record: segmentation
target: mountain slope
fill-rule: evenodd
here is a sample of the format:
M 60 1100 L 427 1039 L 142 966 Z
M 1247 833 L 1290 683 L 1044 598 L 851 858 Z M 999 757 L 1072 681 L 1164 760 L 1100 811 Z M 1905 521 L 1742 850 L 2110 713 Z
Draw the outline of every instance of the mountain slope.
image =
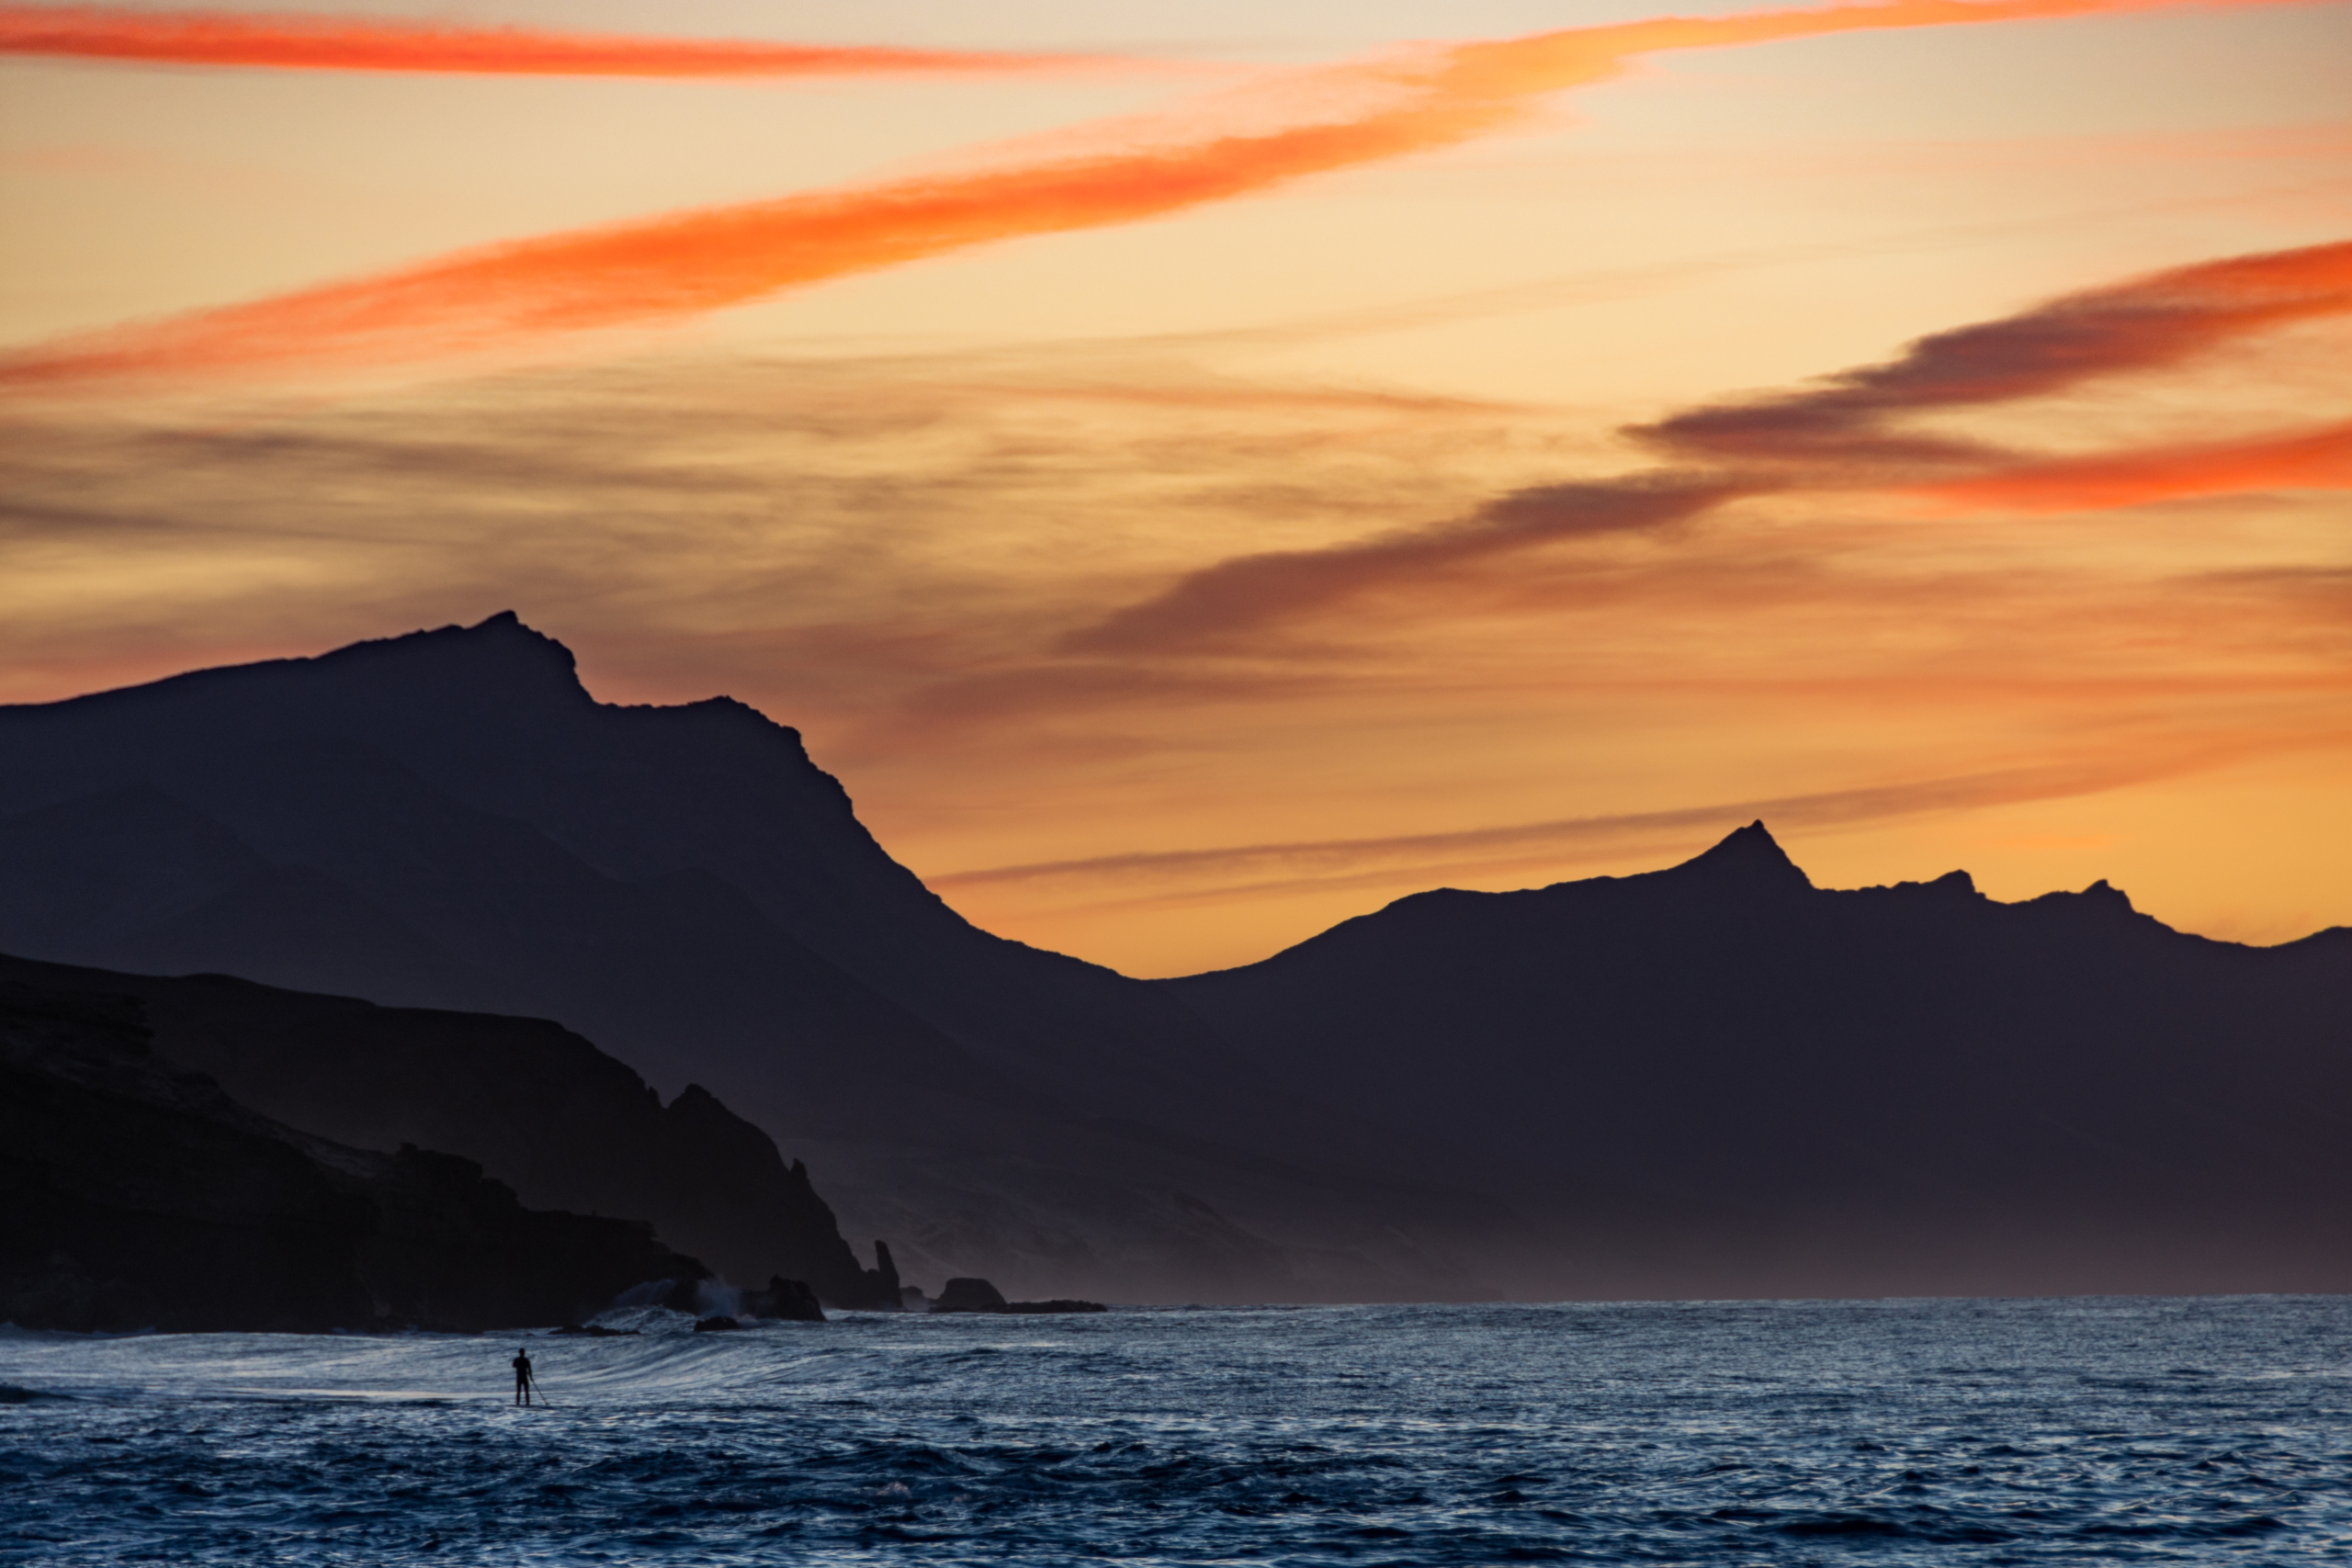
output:
M 548 1017 L 596 1041 L 670 1094 L 698 1082 L 802 1156 L 858 1232 L 906 1239 L 901 1261 L 923 1277 L 981 1273 L 1023 1297 L 1442 1298 L 1491 1293 L 1463 1267 L 1455 1240 L 1468 1230 L 1510 1231 L 1508 1212 L 1396 1167 L 1373 1130 L 1319 1118 L 1265 1082 L 1179 1001 L 1153 987 L 973 929 L 884 853 L 790 730 L 724 698 L 670 709 L 600 705 L 579 685 L 568 651 L 509 616 L 299 659 L 208 671 L 58 704 L 0 709 L 0 948 L 57 962 L 168 974 L 208 970 L 383 1003 Z
M 2352 932 L 2259 951 L 2170 932 L 2106 886 L 2007 906 L 1981 897 L 1964 877 L 1852 892 L 1815 889 L 1758 824 L 1680 868 L 1510 894 L 1422 893 L 1242 970 L 1148 984 L 976 931 L 885 854 L 790 731 L 729 700 L 638 709 L 595 704 L 560 646 L 508 617 L 0 714 L 0 946 L 56 961 L 163 972 L 213 970 L 389 1003 L 544 1016 L 588 1036 L 670 1094 L 700 1082 L 802 1158 L 855 1235 L 887 1236 L 913 1279 L 984 1274 L 1017 1295 L 1129 1300 L 1365 1300 L 1541 1296 L 2346 1289 Z
M 143 783 L 203 814 L 270 866 L 315 870 L 491 976 L 502 1005 L 513 1004 L 534 942 L 566 943 L 630 924 L 629 941 L 673 939 L 672 964 L 731 926 L 741 933 L 725 966 L 786 965 L 785 1003 L 819 992 L 863 1034 L 899 1032 L 934 1050 L 893 1072 L 900 1079 L 956 1073 L 959 1096 L 978 1092 L 986 1067 L 1035 1091 L 1069 1093 L 1079 1114 L 1117 1116 L 1210 1098 L 1188 1065 L 1240 1070 L 1182 1008 L 1113 972 L 998 939 L 966 923 L 872 840 L 837 783 L 810 764 L 795 732 L 725 698 L 671 708 L 596 705 L 578 683 L 569 651 L 506 615 L 481 624 L 354 646 L 324 656 L 205 671 L 46 706 L 0 709 L 0 818 L 48 806 L 92 812 L 93 801 Z M 222 847 L 181 835 L 169 848 L 230 890 Z M 448 898 L 455 863 L 471 870 L 462 898 Z M 632 1033 L 664 1027 L 651 1017 L 616 1017 Z M 628 1014 L 631 1002 L 615 996 L 594 1005 Z M 514 889 L 503 906 L 482 889 Z M 20 952 L 39 943 L 1 931 Z
M 1736 1294 L 2352 1289 L 2352 930 L 2254 950 L 2172 932 L 2105 885 L 2008 906 L 1983 897 L 1960 872 L 1932 883 L 1842 892 L 1815 889 L 1758 823 L 1673 870 L 1500 895 L 1442 891 L 1413 896 L 1249 967 L 1161 983 L 1295 1089 L 1319 1093 L 1342 1115 L 1411 1119 L 1416 1146 L 1465 1180 L 1504 1190 L 1557 1228 L 1559 1266 L 1517 1269 L 1510 1282 L 1533 1293 Z

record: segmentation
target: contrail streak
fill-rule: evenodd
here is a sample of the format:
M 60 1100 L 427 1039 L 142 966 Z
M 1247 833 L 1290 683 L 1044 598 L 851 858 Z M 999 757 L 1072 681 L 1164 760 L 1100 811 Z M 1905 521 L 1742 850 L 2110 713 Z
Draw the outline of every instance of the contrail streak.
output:
M 549 31 L 522 28 L 484 28 L 408 21 L 286 13 L 157 12 L 111 7 L 0 6 L 0 54 L 211 66 L 356 72 L 691 78 L 927 73 L 976 74 L 1133 66 L 1141 62 L 1087 56 L 775 44 L 751 40 L 707 40 Z
M 51 343 L 0 359 L 0 387 L 53 387 L 130 378 L 424 362 L 574 333 L 675 321 L 806 285 L 998 241 L 1129 222 L 1225 200 L 1309 176 L 1462 142 L 1521 119 L 1543 95 L 1613 77 L 1631 59 L 1662 50 L 1716 47 L 1856 30 L 1928 27 L 2160 8 L 2176 0 L 1896 0 L 1702 18 L 1667 18 L 1461 45 L 1301 73 L 1282 83 L 1303 121 L 1266 130 L 1212 132 L 1136 149 L 1130 125 L 1102 130 L 1116 150 L 963 174 L 862 186 L 753 204 L 700 210 L 470 251 L 396 272 Z M 1366 105 L 1338 118 L 1313 118 L 1339 96 Z

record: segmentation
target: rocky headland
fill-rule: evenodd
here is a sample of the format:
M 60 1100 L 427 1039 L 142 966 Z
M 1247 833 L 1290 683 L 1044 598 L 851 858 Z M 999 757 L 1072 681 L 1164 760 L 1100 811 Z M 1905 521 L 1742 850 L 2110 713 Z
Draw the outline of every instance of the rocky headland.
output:
M 239 1104 L 210 1080 L 158 1056 L 135 997 L 0 979 L 0 1310 L 18 1326 L 91 1331 L 312 1331 L 414 1327 L 454 1332 L 575 1321 L 649 1280 L 691 1287 L 709 1276 L 703 1263 L 663 1246 L 645 1223 L 526 1208 L 474 1161 L 407 1145 L 390 1154 L 354 1148 L 286 1126 Z
M 777 1276 L 808 1282 L 822 1300 L 844 1308 L 895 1306 L 899 1287 L 884 1248 L 876 1269 L 861 1267 L 802 1164 L 784 1161 L 773 1139 L 694 1084 L 664 1104 L 640 1076 L 586 1040 L 544 1020 L 376 1006 L 358 999 L 288 990 L 216 975 L 167 978 L 0 957 L 0 981 L 136 998 L 158 1056 L 216 1080 L 232 1099 L 273 1120 L 340 1144 L 388 1151 L 411 1144 L 474 1160 L 529 1206 L 642 1221 L 724 1279 L 747 1283 Z

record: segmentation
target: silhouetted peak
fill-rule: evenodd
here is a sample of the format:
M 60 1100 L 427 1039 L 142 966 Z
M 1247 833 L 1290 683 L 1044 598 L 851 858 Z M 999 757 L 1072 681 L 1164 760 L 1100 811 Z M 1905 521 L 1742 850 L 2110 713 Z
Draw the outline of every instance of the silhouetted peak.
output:
M 527 626 L 510 609 L 471 626 L 449 626 L 354 644 L 311 661 L 324 669 L 368 672 L 366 679 L 403 684 L 418 681 L 434 688 L 459 687 L 475 698 L 528 694 L 588 701 L 578 678 L 574 656 L 564 644 Z
M 2024 907 L 2065 911 L 2071 914 L 2089 913 L 2098 916 L 2130 916 L 2144 919 L 2133 907 L 2128 896 L 2101 878 L 2078 893 L 2054 891 L 2027 901 Z
M 2106 879 L 2102 878 L 2085 889 L 2078 897 L 2114 908 L 2120 912 L 2136 912 L 2127 894 L 2110 885 Z
M 1976 887 L 1971 874 L 1964 870 L 1955 870 L 1926 882 L 1906 881 L 1893 885 L 1892 890 L 1899 893 L 1932 895 L 1950 899 L 1964 901 L 1979 900 L 1984 897 Z
M 1810 889 L 1810 878 L 1791 860 L 1759 819 L 1733 832 L 1705 852 L 1671 869 L 1675 873 L 1690 876 L 1702 876 L 1713 883 L 1747 886 L 1778 886 Z
M 428 637 L 452 637 L 462 641 L 468 651 L 479 657 L 526 664 L 535 667 L 560 666 L 568 675 L 576 671 L 576 658 L 562 642 L 525 624 L 514 611 L 504 610 L 471 626 L 445 628 L 440 632 L 422 634 Z

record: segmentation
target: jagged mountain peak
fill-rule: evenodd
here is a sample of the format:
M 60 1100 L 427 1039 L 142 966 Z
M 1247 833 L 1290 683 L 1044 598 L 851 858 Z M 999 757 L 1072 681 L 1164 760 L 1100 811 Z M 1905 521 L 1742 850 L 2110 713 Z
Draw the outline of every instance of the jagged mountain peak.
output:
M 575 656 L 561 641 L 527 625 L 513 610 L 505 610 L 470 626 L 455 625 L 359 642 L 305 661 L 323 670 L 371 666 L 431 678 L 511 688 L 519 684 L 579 701 L 587 695 L 578 678 Z
M 397 702 L 424 702 L 448 714 L 521 716 L 526 724 L 573 725 L 589 716 L 628 714 L 632 722 L 656 721 L 699 731 L 757 732 L 764 739 L 783 740 L 805 762 L 806 755 L 798 731 L 726 694 L 671 704 L 616 704 L 598 701 L 579 677 L 575 655 L 561 640 L 531 626 L 510 608 L 471 625 L 452 625 L 352 644 L 312 659 L 284 661 L 336 681 L 335 690 L 351 700 L 366 701 L 370 694 Z
M 567 670 L 576 669 L 576 659 L 569 648 L 557 638 L 528 625 L 512 609 L 502 611 L 470 626 L 454 626 L 413 636 L 447 637 L 462 643 L 470 651 L 481 656 L 514 658 L 535 661 L 559 662 Z
M 1772 837 L 1760 818 L 1734 831 L 1706 852 L 1670 869 L 1669 874 L 1705 877 L 1713 882 L 1757 886 L 1782 886 L 1810 889 L 1814 885 Z

